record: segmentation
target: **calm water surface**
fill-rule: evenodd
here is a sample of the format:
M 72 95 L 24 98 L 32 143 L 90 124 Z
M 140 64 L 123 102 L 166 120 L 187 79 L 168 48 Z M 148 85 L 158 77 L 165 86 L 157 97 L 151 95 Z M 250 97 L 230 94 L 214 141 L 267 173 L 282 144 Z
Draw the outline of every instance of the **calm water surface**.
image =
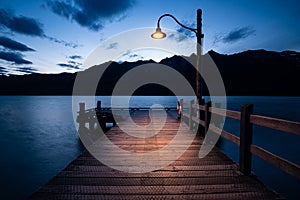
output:
M 1 148 L 0 155 L 0 195 L 1 199 L 23 199 L 39 188 L 66 166 L 70 162 L 79 155 L 83 148 L 76 131 L 72 114 L 72 97 L 62 96 L 0 96 L 0 144 Z M 254 103 L 254 113 L 296 121 L 300 121 L 300 97 L 228 97 L 228 103 L 227 108 L 235 110 L 240 110 L 240 106 L 247 103 Z M 254 131 L 253 142 L 300 165 L 300 138 L 296 136 L 255 126 Z M 300 187 L 300 181 L 290 176 L 254 156 L 253 159 L 253 168 L 255 175 L 267 185 L 290 199 L 299 199 L 298 191 Z M 175 107 L 177 99 L 174 97 L 133 97 L 130 102 L 130 106 L 137 107 L 149 107 L 153 104 L 160 104 L 170 107 Z M 238 147 L 232 143 L 222 140 L 220 148 L 233 159 L 238 161 Z M 239 133 L 239 122 L 234 120 L 226 119 L 225 125 L 224 129 L 238 135 Z M 104 107 L 110 105 L 110 97 L 98 97 Z

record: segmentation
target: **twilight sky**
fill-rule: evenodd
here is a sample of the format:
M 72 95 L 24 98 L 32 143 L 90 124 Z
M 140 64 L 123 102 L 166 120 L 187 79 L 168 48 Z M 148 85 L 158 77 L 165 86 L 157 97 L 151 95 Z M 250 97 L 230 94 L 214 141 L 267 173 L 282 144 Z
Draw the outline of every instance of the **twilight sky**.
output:
M 85 0 L 0 0 L 0 74 L 48 73 L 74 72 L 82 69 L 84 61 L 93 50 L 106 41 L 110 39 L 107 49 L 118 49 L 118 41 L 114 42 L 114 36 L 127 31 L 149 27 L 155 28 L 159 16 L 166 13 L 173 14 L 181 22 L 192 27 L 196 26 L 196 9 L 201 8 L 203 12 L 204 53 L 212 49 L 222 54 L 230 54 L 252 49 L 264 49 L 272 51 L 278 51 L 291 50 L 300 51 L 300 0 L 181 0 Z M 167 41 L 179 45 L 185 55 L 191 55 L 190 40 L 197 42 L 192 32 L 184 31 L 170 18 L 164 18 L 161 22 L 161 28 L 175 31 L 179 35 L 170 34 Z M 141 52 L 142 56 L 128 49 L 115 60 L 118 61 L 133 61 L 139 59 L 153 59 L 158 61 L 164 57 L 171 55 L 159 52 L 147 51 Z M 139 37 L 138 33 L 135 37 Z

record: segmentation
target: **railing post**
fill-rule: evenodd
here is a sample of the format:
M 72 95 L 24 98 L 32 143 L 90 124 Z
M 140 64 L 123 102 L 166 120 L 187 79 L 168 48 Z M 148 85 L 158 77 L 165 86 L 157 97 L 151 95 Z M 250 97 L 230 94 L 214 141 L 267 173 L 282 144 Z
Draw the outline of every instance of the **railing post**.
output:
M 79 114 L 77 118 L 77 122 L 79 123 L 79 129 L 81 129 L 85 127 L 84 112 L 85 114 L 85 103 L 79 103 Z
M 251 148 L 252 140 L 253 125 L 250 122 L 250 115 L 253 114 L 253 104 L 246 104 L 241 107 L 241 111 L 240 128 L 240 170 L 243 174 L 248 175 L 252 174 L 251 173 L 252 156 L 250 148 Z
M 211 101 L 209 101 L 205 103 L 205 123 L 204 132 L 204 136 L 205 136 L 208 130 L 210 122 L 211 115 L 209 111 L 209 107 L 210 108 L 212 104 Z
M 89 120 L 89 131 L 94 131 L 95 129 L 95 121 L 94 117 L 91 117 Z
M 180 116 L 180 120 L 183 121 L 183 114 L 182 116 L 183 110 L 183 99 L 180 99 L 180 103 L 181 111 Z
M 214 125 L 219 128 L 221 127 L 221 125 L 224 121 L 223 122 L 223 117 L 219 115 L 215 115 L 214 118 Z M 221 108 L 221 103 L 215 103 L 215 108 Z
M 79 113 L 81 114 L 85 112 L 85 103 L 79 103 Z
M 99 101 L 101 100 L 97 101 L 97 106 L 96 110 L 101 110 L 101 101 Z
M 193 119 L 192 121 L 193 113 L 193 108 L 194 100 L 192 100 L 190 101 L 189 110 L 189 129 L 192 130 L 193 126 Z
M 198 129 L 198 133 L 199 135 L 204 137 L 205 135 L 205 127 L 199 124 Z M 203 111 L 199 109 L 199 120 L 204 121 L 205 119 L 205 115 L 204 111 Z M 200 99 L 198 103 L 200 105 L 204 105 L 205 101 L 204 103 L 204 99 Z

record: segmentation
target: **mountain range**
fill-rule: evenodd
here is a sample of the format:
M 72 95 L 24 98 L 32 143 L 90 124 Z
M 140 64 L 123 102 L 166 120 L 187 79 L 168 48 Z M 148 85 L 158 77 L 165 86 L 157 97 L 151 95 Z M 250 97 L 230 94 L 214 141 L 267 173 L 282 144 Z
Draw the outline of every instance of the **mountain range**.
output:
M 221 74 L 225 86 L 226 94 L 233 96 L 268 96 L 272 95 L 277 96 L 299 96 L 300 92 L 299 88 L 300 84 L 300 53 L 292 51 L 275 52 L 263 50 L 249 50 L 244 52 L 228 55 L 220 54 L 211 50 L 206 54 L 212 58 Z M 37 73 L 26 75 L 20 75 L 0 76 L 0 95 L 72 95 L 74 82 L 78 73 L 84 75 L 90 72 L 97 73 L 108 63 L 93 66 L 83 71 L 75 73 L 47 74 L 41 74 Z M 128 71 L 138 66 L 151 63 L 156 64 L 152 59 L 147 61 L 125 62 L 121 63 L 111 62 L 103 74 L 99 82 L 97 90 L 97 95 L 111 95 L 114 87 L 120 78 Z M 191 63 L 195 63 L 197 55 L 193 54 L 189 57 L 175 56 L 161 60 L 158 64 L 164 64 L 176 70 L 184 76 L 195 89 L 196 71 Z M 135 91 L 134 95 L 172 95 L 172 92 L 166 88 L 155 84 L 148 84 Z M 204 83 L 203 89 L 204 95 L 210 95 Z M 83 90 L 76 95 L 86 95 L 85 91 Z M 121 94 L 124 95 L 133 95 L 131 94 Z M 183 90 L 182 95 L 185 95 Z

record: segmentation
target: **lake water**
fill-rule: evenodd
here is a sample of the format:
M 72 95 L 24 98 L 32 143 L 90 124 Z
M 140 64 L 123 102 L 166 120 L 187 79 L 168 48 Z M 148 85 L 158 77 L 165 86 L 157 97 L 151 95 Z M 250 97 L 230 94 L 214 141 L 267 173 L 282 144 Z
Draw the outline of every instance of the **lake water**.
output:
M 23 199 L 39 188 L 66 166 L 70 162 L 77 157 L 80 153 L 84 149 L 78 137 L 75 127 L 72 112 L 72 97 L 66 96 L 0 96 L 0 101 L 1 105 L 0 110 L 0 144 L 1 148 L 0 155 L 0 195 L 1 199 Z M 227 109 L 240 110 L 240 106 L 247 103 L 254 103 L 254 113 L 289 120 L 300 121 L 300 97 L 228 97 L 227 102 Z M 256 126 L 254 128 L 253 143 L 261 146 L 272 152 L 296 163 L 300 165 L 300 138 L 296 136 Z M 253 159 L 253 170 L 260 180 L 273 189 L 290 199 L 299 199 L 298 191 L 300 187 L 300 181 L 275 168 L 271 165 L 254 156 Z M 149 107 L 153 104 L 161 104 L 168 107 L 175 107 L 177 98 L 173 97 L 133 97 L 130 102 L 130 106 L 137 107 Z M 237 146 L 223 139 L 219 148 L 236 161 L 238 161 L 239 150 Z M 226 119 L 224 129 L 238 135 L 239 131 L 239 122 L 235 120 Z M 104 107 L 110 105 L 110 97 L 96 97 L 101 100 Z

